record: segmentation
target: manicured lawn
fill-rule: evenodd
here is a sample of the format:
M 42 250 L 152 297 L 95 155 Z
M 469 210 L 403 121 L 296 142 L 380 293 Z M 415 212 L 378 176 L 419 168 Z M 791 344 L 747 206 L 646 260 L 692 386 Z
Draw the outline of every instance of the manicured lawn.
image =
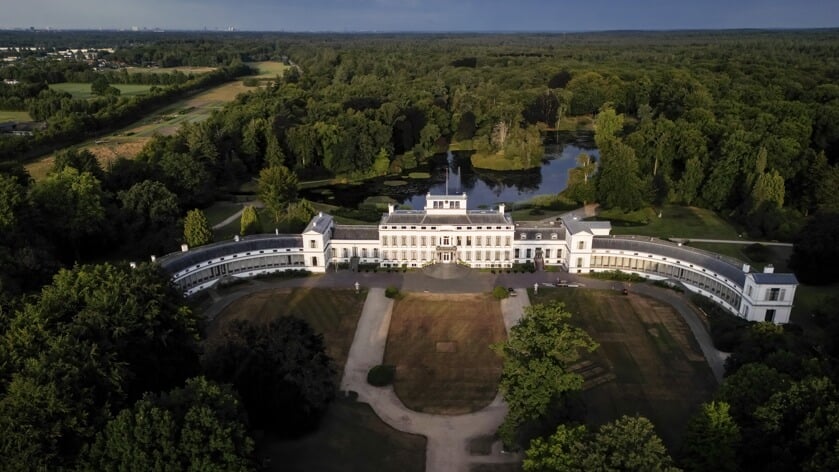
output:
M 269 460 L 266 470 L 273 471 L 328 472 L 359 471 L 404 472 L 425 472 L 426 437 L 396 431 L 381 421 L 367 404 L 357 403 L 350 400 L 336 400 L 330 407 L 317 431 L 301 439 L 290 441 L 277 440 L 269 436 L 257 444 L 257 457 Z
M 28 112 L 24 111 L 14 111 L 0 110 L 0 123 L 5 122 L 11 121 L 18 122 L 28 122 L 32 120 Z
M 179 67 L 127 67 L 127 72 L 130 74 L 136 73 L 161 74 L 167 74 L 177 72 L 181 72 L 185 74 L 202 74 L 214 71 L 218 68 L 212 67 L 190 66 L 181 66 Z
M 500 310 L 500 303 L 488 294 L 463 294 L 451 295 L 410 293 L 396 303 L 393 311 L 384 362 L 396 366 L 395 392 L 407 407 L 417 411 L 447 414 L 460 414 L 478 410 L 489 404 L 496 396 L 502 361 L 490 348 L 491 344 L 503 341 L 506 337 Z
M 208 338 L 210 342 L 226 323 L 235 319 L 246 319 L 254 322 L 265 323 L 282 316 L 296 316 L 307 321 L 315 331 L 323 335 L 327 352 L 334 361 L 339 377 L 342 373 L 366 296 L 366 291 L 356 295 L 355 290 L 336 290 L 301 288 L 268 290 L 245 296 L 235 301 L 219 314 L 208 328 Z
M 213 226 L 221 222 L 230 216 L 234 214 L 243 208 L 242 204 L 225 201 L 217 201 L 209 207 L 202 210 L 207 218 L 210 225 Z M 239 223 L 238 221 L 237 221 L 237 228 Z
M 673 308 L 655 300 L 634 294 L 626 296 L 610 291 L 555 288 L 540 289 L 538 295 L 531 294 L 531 302 L 538 303 L 559 298 L 573 314 L 571 322 L 587 331 L 601 346 L 572 368 L 586 379 L 582 397 L 586 407 L 586 421 L 593 426 L 614 420 L 623 415 L 641 415 L 650 419 L 671 451 L 677 451 L 685 425 L 699 404 L 709 400 L 716 387 L 715 379 L 687 325 Z
M 646 225 L 632 221 L 624 215 L 616 212 L 602 212 L 598 219 L 609 219 L 612 223 L 612 234 L 630 234 L 668 238 L 675 237 L 679 238 L 726 239 L 738 239 L 739 231 L 732 225 L 708 209 L 670 205 L 666 205 L 661 210 L 662 217 L 653 216 Z
M 50 89 L 62 91 L 69 93 L 75 98 L 81 98 L 85 99 L 95 97 L 90 88 L 90 83 L 71 83 L 67 82 L 63 83 L 50 84 Z M 132 84 L 110 84 L 121 91 L 121 96 L 133 96 L 146 94 L 150 89 L 152 85 Z

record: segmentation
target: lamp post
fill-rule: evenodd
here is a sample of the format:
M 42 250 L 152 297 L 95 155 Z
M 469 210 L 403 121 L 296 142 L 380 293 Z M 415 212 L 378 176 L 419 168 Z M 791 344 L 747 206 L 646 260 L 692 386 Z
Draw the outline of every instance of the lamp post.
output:
M 538 294 L 538 283 L 534 283 L 534 294 Z

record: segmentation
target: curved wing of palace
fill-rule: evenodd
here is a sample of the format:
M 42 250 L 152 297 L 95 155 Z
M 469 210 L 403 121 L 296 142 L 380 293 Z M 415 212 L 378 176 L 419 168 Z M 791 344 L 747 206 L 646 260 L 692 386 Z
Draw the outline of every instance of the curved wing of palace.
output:
M 652 280 L 675 280 L 689 290 L 707 297 L 740 317 L 756 321 L 788 323 L 798 281 L 792 273 L 774 273 L 770 265 L 761 273 L 750 272 L 750 267 L 740 261 L 713 253 L 650 237 L 610 235 L 611 226 L 608 222 L 580 221 L 569 215 L 546 224 L 515 223 L 503 204 L 496 210 L 467 210 L 467 195 L 428 195 L 424 210 L 396 210 L 392 204 L 377 225 L 338 225 L 330 215 L 321 213 L 314 217 L 301 234 L 256 235 L 208 245 L 167 255 L 157 260 L 172 276 L 174 282 L 188 295 L 210 287 L 224 276 L 247 277 L 278 271 L 299 270 L 324 273 L 329 266 L 371 264 L 383 267 L 417 268 L 434 263 L 458 263 L 474 268 L 509 268 L 516 264 L 533 263 L 538 267 L 557 266 L 576 274 L 617 270 L 638 274 Z

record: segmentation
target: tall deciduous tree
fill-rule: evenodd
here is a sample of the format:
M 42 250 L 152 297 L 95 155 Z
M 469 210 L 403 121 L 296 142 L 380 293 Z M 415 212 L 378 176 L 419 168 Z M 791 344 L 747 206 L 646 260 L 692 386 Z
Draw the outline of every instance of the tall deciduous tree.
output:
M 636 210 L 642 207 L 645 202 L 645 187 L 644 183 L 638 174 L 638 164 L 632 148 L 615 139 L 611 139 L 606 141 L 601 149 L 601 156 L 596 188 L 598 201 L 604 208 L 618 208 L 629 211 Z
M 184 223 L 184 240 L 189 247 L 195 247 L 207 244 L 213 241 L 213 232 L 206 217 L 202 211 L 198 209 L 193 209 L 187 213 Z
M 273 218 L 274 223 L 279 223 L 283 218 L 289 204 L 296 200 L 297 196 L 297 176 L 284 166 L 272 166 L 263 169 L 260 173 L 258 185 L 259 187 L 259 197 L 270 212 Z
M 244 207 L 240 220 L 240 235 L 244 236 L 252 234 L 257 234 L 262 232 L 262 228 L 257 211 L 251 204 Z
M 523 319 L 511 330 L 508 341 L 492 346 L 504 359 L 500 389 L 509 406 L 509 411 L 499 432 L 507 445 L 514 445 L 517 441 L 517 429 L 526 422 L 536 420 L 547 413 L 552 403 L 565 393 L 580 390 L 583 380 L 581 376 L 568 370 L 568 366 L 579 360 L 581 352 L 593 350 L 598 346 L 584 331 L 569 324 L 570 314 L 561 302 L 552 302 L 545 305 L 534 305 L 526 308 Z
M 209 376 L 220 381 L 232 383 L 241 396 L 252 424 L 256 427 L 268 429 L 287 436 L 295 436 L 308 431 L 315 426 L 336 392 L 335 370 L 331 360 L 325 353 L 322 337 L 314 332 L 306 321 L 293 317 L 281 317 L 264 326 L 242 321 L 232 322 L 223 333 L 220 340 L 207 352 L 204 363 Z
M 642 417 L 624 417 L 603 425 L 595 432 L 590 432 L 583 426 L 573 427 L 561 424 L 553 435 L 545 439 L 539 438 L 532 441 L 527 451 L 523 466 L 526 472 L 615 471 L 678 471 L 661 440 L 656 434 L 650 421 Z
M 683 440 L 682 455 L 680 463 L 686 471 L 702 472 L 707 471 L 734 472 L 738 471 L 738 448 L 741 437 L 739 427 L 729 413 L 729 405 L 724 402 L 713 402 L 703 404 L 699 412 L 690 420 Z
M 132 251 L 135 255 L 142 256 L 167 252 L 173 248 L 178 240 L 180 211 L 177 196 L 166 188 L 164 184 L 151 180 L 147 180 L 134 185 L 127 190 L 119 192 L 117 197 L 121 204 L 125 239 L 132 242 Z
M 78 471 L 133 470 L 232 471 L 249 471 L 254 469 L 253 457 L 254 443 L 247 433 L 244 411 L 235 395 L 229 387 L 219 385 L 202 377 L 188 379 L 185 386 L 160 395 L 148 395 L 110 420 L 83 454 Z

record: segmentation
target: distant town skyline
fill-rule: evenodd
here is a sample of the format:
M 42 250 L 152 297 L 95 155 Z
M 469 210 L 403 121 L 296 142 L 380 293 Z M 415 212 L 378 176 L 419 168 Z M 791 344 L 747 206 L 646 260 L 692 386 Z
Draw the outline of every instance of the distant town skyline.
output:
M 228 29 L 259 31 L 334 31 L 338 32 L 375 31 L 465 31 L 569 31 L 711 29 L 768 28 L 826 28 L 839 26 L 839 4 L 834 0 L 690 0 L 603 0 L 575 1 L 506 0 L 135 0 L 30 0 L 23 2 L 0 0 L 0 28 L 109 29 L 223 30 Z

